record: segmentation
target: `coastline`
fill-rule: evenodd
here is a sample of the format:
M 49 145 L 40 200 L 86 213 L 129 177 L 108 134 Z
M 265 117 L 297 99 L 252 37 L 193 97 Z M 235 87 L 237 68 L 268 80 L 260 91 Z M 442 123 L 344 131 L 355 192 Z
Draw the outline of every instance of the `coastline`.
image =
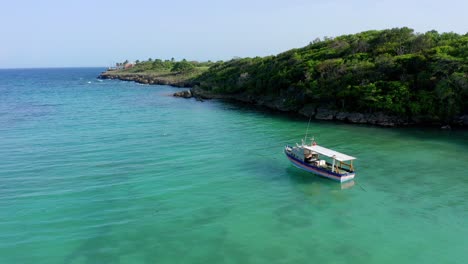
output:
M 167 85 L 182 88 L 190 88 L 190 89 L 174 93 L 175 97 L 190 98 L 194 97 L 199 100 L 216 99 L 233 101 L 267 108 L 271 110 L 290 113 L 318 120 L 333 121 L 356 124 L 366 124 L 384 127 L 426 126 L 439 127 L 442 129 L 450 129 L 452 125 L 459 127 L 468 128 L 468 115 L 466 115 L 455 118 L 451 124 L 446 124 L 434 121 L 427 117 L 415 117 L 408 119 L 380 112 L 372 113 L 345 112 L 315 104 L 307 104 L 302 106 L 288 104 L 286 99 L 270 96 L 255 96 L 247 93 L 227 94 L 221 94 L 205 90 L 199 87 L 199 83 L 181 75 L 170 73 L 157 74 L 151 73 L 130 73 L 114 71 L 104 71 L 96 78 L 101 79 L 115 79 L 123 81 L 132 81 L 143 84 L 154 85 Z
M 171 73 L 161 73 L 157 74 L 151 73 L 132 73 L 116 71 L 104 71 L 96 78 L 101 79 L 115 79 L 123 81 L 132 81 L 143 84 L 162 85 L 168 85 L 181 88 L 186 87 L 192 87 L 198 83 L 191 81 L 188 77 L 181 74 Z
M 219 94 L 209 92 L 198 87 L 194 87 L 190 89 L 192 97 L 204 99 L 218 99 L 235 101 L 267 108 L 271 110 L 294 114 L 318 120 L 331 121 L 337 121 L 356 124 L 367 124 L 385 127 L 391 127 L 415 125 L 417 124 L 413 122 L 379 112 L 370 114 L 350 112 L 342 112 L 313 104 L 307 104 L 300 107 L 288 104 L 287 100 L 280 98 L 276 98 L 269 96 L 254 96 L 247 94 Z

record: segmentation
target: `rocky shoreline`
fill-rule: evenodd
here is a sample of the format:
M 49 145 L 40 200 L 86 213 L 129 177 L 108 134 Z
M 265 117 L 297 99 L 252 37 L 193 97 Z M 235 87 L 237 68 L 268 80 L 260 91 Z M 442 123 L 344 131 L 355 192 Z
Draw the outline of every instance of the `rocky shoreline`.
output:
M 309 104 L 299 108 L 293 106 L 287 105 L 285 99 L 278 98 L 274 98 L 266 96 L 255 97 L 250 95 L 242 94 L 225 95 L 223 94 L 214 94 L 197 87 L 190 89 L 190 93 L 193 97 L 205 99 L 221 99 L 239 101 L 245 103 L 252 104 L 283 112 L 289 112 L 296 113 L 300 115 L 318 120 L 333 120 L 358 124 L 369 124 L 390 127 L 411 125 L 412 123 L 395 116 L 387 115 L 383 113 L 376 113 L 368 114 L 349 112 L 341 112 L 313 104 Z
M 346 112 L 336 110 L 314 104 L 307 104 L 298 108 L 293 105 L 289 105 L 285 99 L 266 96 L 254 96 L 246 94 L 222 94 L 212 93 L 196 86 L 190 89 L 191 90 L 179 92 L 173 95 L 186 98 L 194 97 L 198 99 L 218 99 L 231 100 L 259 106 L 283 112 L 289 112 L 312 118 L 318 120 L 331 120 L 357 124 L 368 124 L 386 127 L 396 127 L 418 125 L 440 126 L 443 129 L 449 129 L 452 127 L 448 124 L 444 124 L 432 121 L 428 118 L 423 116 L 410 119 L 406 119 L 393 115 L 389 115 L 382 112 L 370 113 Z M 462 127 L 468 127 L 468 114 L 455 119 L 451 124 Z
M 196 83 L 186 80 L 181 80 L 177 79 L 175 80 L 172 78 L 167 78 L 169 77 L 178 76 L 173 74 L 159 75 L 155 76 L 155 75 L 146 74 L 142 73 L 119 73 L 112 71 L 107 71 L 100 74 L 97 78 L 100 79 L 116 79 L 124 81 L 132 81 L 143 84 L 160 85 L 168 85 L 178 87 L 193 87 Z
M 109 71 L 101 73 L 98 77 L 100 79 L 116 79 L 124 81 L 132 81 L 143 84 L 162 85 L 169 85 L 179 87 L 192 88 L 190 89 L 174 93 L 174 97 L 189 98 L 195 97 L 197 100 L 210 99 L 219 99 L 230 100 L 264 107 L 278 111 L 295 113 L 306 117 L 310 117 L 317 120 L 331 120 L 357 124 L 368 124 L 387 127 L 392 127 L 416 125 L 423 125 L 438 126 L 444 129 L 450 129 L 450 125 L 453 125 L 464 127 L 468 127 L 468 115 L 459 116 L 449 125 L 433 121 L 426 117 L 417 117 L 410 119 L 404 119 L 400 117 L 386 114 L 382 112 L 372 113 L 343 112 L 310 103 L 300 107 L 286 103 L 286 99 L 267 96 L 254 96 L 247 94 L 220 94 L 201 89 L 196 82 L 184 80 L 178 80 L 174 81 L 163 76 L 154 76 L 146 74 L 132 73 L 118 73 Z

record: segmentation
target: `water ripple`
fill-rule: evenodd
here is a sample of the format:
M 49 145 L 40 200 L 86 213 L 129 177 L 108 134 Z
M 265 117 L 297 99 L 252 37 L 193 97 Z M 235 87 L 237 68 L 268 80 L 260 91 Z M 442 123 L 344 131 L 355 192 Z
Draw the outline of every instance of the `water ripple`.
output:
M 245 263 L 279 262 L 306 263 L 311 261 L 359 263 L 384 262 L 390 259 L 400 263 L 421 262 L 453 263 L 466 258 L 466 246 L 468 208 L 466 204 L 468 183 L 463 166 L 468 160 L 466 153 L 467 132 L 456 130 L 447 135 L 439 131 L 420 131 L 416 129 L 390 129 L 319 122 L 311 123 L 310 132 L 322 144 L 358 157 L 356 185 L 346 189 L 338 184 L 297 170 L 283 157 L 282 148 L 303 138 L 308 120 L 295 119 L 276 113 L 267 113 L 255 108 L 218 101 L 181 100 L 167 95 L 178 89 L 165 86 L 141 86 L 129 82 L 95 81 L 96 69 L 57 70 L 7 73 L 0 70 L 2 103 L 0 109 L 0 253 L 4 263 L 154 263 L 234 262 Z

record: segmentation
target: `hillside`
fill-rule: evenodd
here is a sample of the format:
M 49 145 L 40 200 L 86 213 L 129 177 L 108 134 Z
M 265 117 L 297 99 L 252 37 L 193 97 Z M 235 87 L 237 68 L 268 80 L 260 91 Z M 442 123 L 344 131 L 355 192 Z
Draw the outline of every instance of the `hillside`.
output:
M 462 116 L 468 113 L 468 34 L 441 33 L 434 31 L 418 34 L 408 28 L 396 28 L 380 31 L 376 30 L 313 41 L 306 47 L 289 50 L 276 56 L 236 59 L 226 62 L 217 62 L 195 79 L 200 85 L 197 93 L 207 97 L 229 97 L 260 104 L 287 111 L 298 111 L 305 115 L 310 115 L 320 119 L 337 119 L 360 123 L 379 123 L 368 118 L 373 115 L 386 116 L 388 125 L 414 123 L 450 124 L 464 121 Z
M 442 33 L 431 31 L 420 34 L 407 27 L 384 30 L 374 30 L 332 38 L 316 39 L 304 48 L 292 49 L 275 56 L 248 58 L 237 58 L 229 61 L 207 62 L 163 60 L 157 59 L 138 62 L 130 68 L 104 72 L 100 77 L 135 81 L 148 84 L 167 84 L 182 87 L 194 87 L 191 93 L 198 97 L 231 99 L 264 106 L 278 110 L 295 112 L 318 119 L 346 121 L 356 123 L 368 123 L 388 126 L 414 124 L 433 124 L 437 125 L 456 124 L 468 125 L 468 34 Z
M 120 67 L 131 66 L 125 69 L 113 69 L 102 73 L 98 78 L 105 79 L 116 79 L 128 81 L 133 81 L 145 84 L 151 84 L 170 85 L 180 87 L 191 87 L 197 84 L 194 79 L 197 77 L 208 69 L 213 63 L 209 62 L 201 62 L 181 60 L 182 61 L 154 59 L 154 62 L 151 58 L 146 61 L 138 61 L 133 64 L 128 63 L 128 61 L 116 64 Z

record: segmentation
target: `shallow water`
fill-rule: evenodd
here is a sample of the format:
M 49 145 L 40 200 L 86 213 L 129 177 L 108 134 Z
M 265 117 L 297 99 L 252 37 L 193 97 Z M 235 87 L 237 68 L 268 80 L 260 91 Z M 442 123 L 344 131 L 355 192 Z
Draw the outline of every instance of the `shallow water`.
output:
M 166 86 L 148 86 L 127 82 L 94 79 L 102 69 L 78 69 L 0 70 L 0 263 L 321 263 L 465 263 L 468 256 L 468 172 L 468 132 L 421 129 L 392 129 L 312 121 L 310 128 L 318 143 L 356 157 L 357 176 L 354 182 L 344 185 L 303 172 L 292 166 L 282 152 L 283 145 L 297 143 L 304 135 L 308 120 L 223 102 L 174 98 L 169 95 L 178 89 Z

